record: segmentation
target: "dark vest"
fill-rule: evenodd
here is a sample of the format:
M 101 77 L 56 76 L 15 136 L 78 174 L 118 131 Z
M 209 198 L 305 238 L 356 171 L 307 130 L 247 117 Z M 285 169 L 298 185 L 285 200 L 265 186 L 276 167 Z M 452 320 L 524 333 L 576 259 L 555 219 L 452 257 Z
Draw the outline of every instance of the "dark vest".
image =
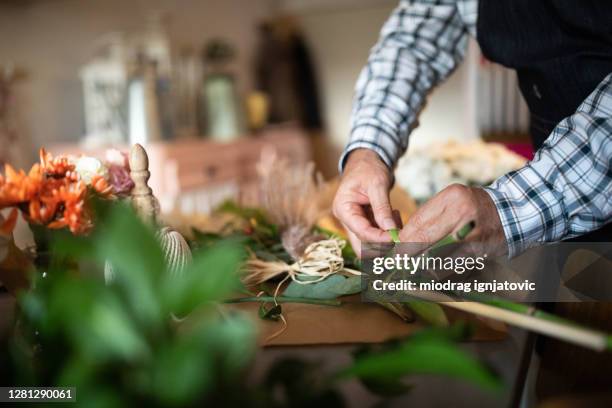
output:
M 566 117 L 574 113 L 580 104 L 612 70 L 612 0 L 480 0 L 477 28 L 478 42 L 483 54 L 490 60 L 516 70 L 521 91 L 530 111 L 530 130 L 535 150 L 539 148 L 557 124 Z M 603 228 L 585 236 L 581 240 L 612 241 L 612 224 L 608 224 Z

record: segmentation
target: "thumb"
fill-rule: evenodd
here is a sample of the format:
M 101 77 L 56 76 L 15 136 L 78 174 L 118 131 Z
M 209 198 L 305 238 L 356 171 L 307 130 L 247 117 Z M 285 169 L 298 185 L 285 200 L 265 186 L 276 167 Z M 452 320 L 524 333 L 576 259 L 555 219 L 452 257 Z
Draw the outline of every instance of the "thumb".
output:
M 389 199 L 389 190 L 384 185 L 376 184 L 370 187 L 368 194 L 373 214 L 377 224 L 381 229 L 388 230 L 398 227 L 397 226 L 392 214 L 392 210 Z

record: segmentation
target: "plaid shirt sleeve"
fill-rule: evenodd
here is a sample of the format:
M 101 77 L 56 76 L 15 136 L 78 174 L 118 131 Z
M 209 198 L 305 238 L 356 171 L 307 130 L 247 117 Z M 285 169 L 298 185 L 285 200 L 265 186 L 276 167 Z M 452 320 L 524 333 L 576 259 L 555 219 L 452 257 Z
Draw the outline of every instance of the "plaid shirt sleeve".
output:
M 578 108 L 576 112 L 559 123 L 530 163 L 522 168 L 501 177 L 486 189 L 495 203 L 502 222 L 510 256 L 514 256 L 537 243 L 555 241 L 584 234 L 600 227 L 612 220 L 612 72 L 598 86 Z
M 374 150 L 389 167 L 393 168 L 399 158 L 407 149 L 409 132 L 417 125 L 417 116 L 423 106 L 427 93 L 450 74 L 463 58 L 467 47 L 468 28 L 464 19 L 470 20 L 470 29 L 475 29 L 477 1 L 437 0 L 402 0 L 383 27 L 378 41 L 371 51 L 368 60 L 357 81 L 351 121 L 351 132 L 349 141 L 341 157 L 339 166 L 342 171 L 346 157 L 353 149 L 366 148 Z

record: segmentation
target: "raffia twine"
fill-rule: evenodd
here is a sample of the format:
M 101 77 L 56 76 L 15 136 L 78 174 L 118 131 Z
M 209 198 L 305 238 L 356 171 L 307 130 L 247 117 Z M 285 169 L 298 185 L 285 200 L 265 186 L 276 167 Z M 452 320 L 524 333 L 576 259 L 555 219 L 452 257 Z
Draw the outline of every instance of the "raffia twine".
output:
M 344 267 L 344 260 L 342 256 L 342 250 L 346 244 L 344 240 L 334 237 L 328 239 L 317 241 L 309 245 L 305 250 L 303 255 L 294 263 L 290 264 L 283 261 L 267 261 L 259 259 L 253 253 L 243 266 L 243 276 L 242 281 L 248 286 L 259 284 L 286 273 L 285 280 L 289 278 L 300 284 L 312 284 L 323 280 L 333 274 L 344 272 L 354 275 L 361 275 L 360 271 Z
M 289 279 L 299 284 L 305 285 L 320 282 L 331 275 L 344 272 L 354 275 L 361 275 L 360 271 L 344 267 L 344 259 L 341 252 L 347 241 L 333 237 L 328 239 L 317 241 L 309 245 L 305 250 L 303 255 L 294 263 L 290 264 L 283 261 L 267 261 L 259 259 L 253 253 L 242 268 L 243 275 L 242 282 L 248 286 L 254 286 L 284 274 L 287 274 L 277 285 L 274 292 L 274 303 L 278 305 L 276 298 L 282 285 Z M 267 337 L 266 342 L 285 332 L 288 325 L 286 318 L 281 314 L 283 326 L 280 330 Z

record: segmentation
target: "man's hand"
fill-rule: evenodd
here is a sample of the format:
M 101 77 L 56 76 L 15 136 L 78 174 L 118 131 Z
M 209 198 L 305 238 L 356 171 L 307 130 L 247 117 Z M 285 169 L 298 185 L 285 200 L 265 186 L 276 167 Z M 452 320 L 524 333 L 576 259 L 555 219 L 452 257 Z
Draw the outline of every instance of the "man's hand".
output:
M 394 220 L 389 200 L 389 191 L 391 184 L 391 176 L 390 171 L 375 152 L 367 149 L 357 149 L 349 154 L 340 185 L 335 197 L 333 205 L 333 212 L 346 228 L 351 242 L 355 251 L 360 254 L 360 241 L 379 242 L 389 242 L 390 238 L 386 230 L 398 227 Z
M 494 203 L 487 193 L 482 188 L 472 188 L 457 184 L 453 184 L 441 191 L 416 211 L 410 218 L 400 233 L 401 242 L 428 243 L 433 244 L 447 235 L 455 232 L 470 221 L 474 221 L 476 226 L 467 239 L 468 241 L 477 242 L 496 254 L 506 251 L 506 242 L 503 228 Z

